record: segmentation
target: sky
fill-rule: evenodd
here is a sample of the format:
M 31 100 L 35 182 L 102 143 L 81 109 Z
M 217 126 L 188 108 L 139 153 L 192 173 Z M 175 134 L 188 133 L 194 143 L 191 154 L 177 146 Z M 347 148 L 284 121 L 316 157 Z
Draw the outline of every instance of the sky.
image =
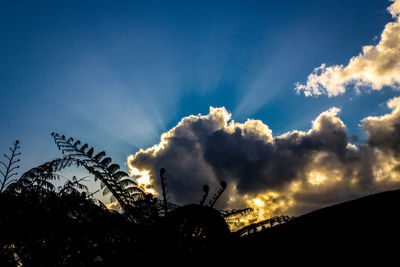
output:
M 393 165 L 387 173 L 393 173 L 397 162 L 397 150 L 386 152 L 387 147 L 396 148 L 396 138 L 390 146 L 371 148 L 373 139 L 383 144 L 380 131 L 389 134 L 396 122 L 400 69 L 398 17 L 400 1 L 379 0 L 354 0 L 348 1 L 295 0 L 287 1 L 0 1 L 0 151 L 6 152 L 14 140 L 21 140 L 21 171 L 61 156 L 49 134 L 54 131 L 87 142 L 99 151 L 105 150 L 115 161 L 128 170 L 125 159 L 132 154 L 131 162 L 154 173 L 163 163 L 175 185 L 170 184 L 174 200 L 183 203 L 193 201 L 188 195 L 206 181 L 217 189 L 219 180 L 224 179 L 231 185 L 221 205 L 226 206 L 260 203 L 260 207 L 275 205 L 280 207 L 267 212 L 290 211 L 294 214 L 369 192 L 397 187 L 396 177 L 383 186 L 361 182 L 359 187 L 341 184 L 331 186 L 328 193 L 321 189 L 301 187 L 302 195 L 288 188 L 297 182 L 329 180 L 328 166 L 335 163 L 340 177 L 357 180 L 369 160 L 380 163 L 378 153 L 389 153 Z M 323 141 L 309 149 L 309 140 L 304 142 L 304 155 L 286 158 L 281 152 L 293 153 L 303 148 L 288 148 L 313 138 Z M 323 135 L 328 132 L 324 126 L 341 135 L 339 140 Z M 182 150 L 182 144 L 176 140 L 189 140 L 193 146 Z M 363 176 L 376 180 L 377 167 Z M 321 157 L 330 153 L 336 158 L 328 160 Z M 160 149 L 151 151 L 152 146 L 158 144 Z M 164 143 L 159 139 L 164 132 Z M 352 166 L 359 171 L 351 173 Z

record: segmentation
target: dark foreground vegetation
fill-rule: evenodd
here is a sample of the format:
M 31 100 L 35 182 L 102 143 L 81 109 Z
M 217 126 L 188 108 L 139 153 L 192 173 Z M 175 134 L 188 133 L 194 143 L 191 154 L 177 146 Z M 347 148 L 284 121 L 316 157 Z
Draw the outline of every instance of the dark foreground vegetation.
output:
M 180 207 L 168 200 L 164 174 L 166 170 L 160 169 L 160 176 L 162 187 L 162 199 L 156 198 L 144 192 L 128 174 L 120 170 L 119 165 L 113 163 L 104 151 L 97 153 L 86 144 L 82 145 L 80 141 L 53 133 L 52 137 L 63 156 L 36 167 L 18 176 L 19 162 L 19 141 L 14 142 L 8 154 L 4 154 L 5 160 L 1 162 L 2 167 L 0 185 L 0 266 L 115 266 L 119 265 L 128 266 L 138 264 L 152 265 L 158 262 L 175 262 L 190 259 L 202 260 L 206 257 L 214 257 L 222 251 L 233 237 L 225 220 L 249 211 L 250 209 L 222 211 L 212 208 L 227 186 L 225 182 L 221 182 L 221 188 L 205 204 L 209 191 L 208 185 L 203 187 L 204 192 L 199 204 L 188 205 Z M 107 208 L 101 201 L 93 197 L 95 192 L 89 192 L 84 182 L 89 178 L 75 178 L 67 179 L 58 173 L 69 166 L 83 167 L 90 173 L 93 180 L 99 184 L 99 191 L 104 195 L 109 195 L 112 203 L 121 208 L 122 213 Z M 63 186 L 55 186 L 55 180 L 58 184 L 62 177 L 66 180 Z
M 400 191 L 385 192 L 323 209 L 295 218 L 284 216 L 273 218 L 231 233 L 227 224 L 228 219 L 251 211 L 251 209 L 218 211 L 212 207 L 226 188 L 226 183 L 221 182 L 221 187 L 205 206 L 209 190 L 208 186 L 204 186 L 200 204 L 193 204 L 180 207 L 168 201 L 164 168 L 160 172 L 162 191 L 161 200 L 143 192 L 129 175 L 119 169 L 104 152 L 96 153 L 87 145 L 54 133 L 52 137 L 64 156 L 46 163 L 18 176 L 19 143 L 15 142 L 1 163 L 0 198 L 0 266 L 135 266 L 139 265 L 174 264 L 196 265 L 200 263 L 217 263 L 237 265 L 242 262 L 286 265 L 292 262 L 314 264 L 324 266 L 334 262 L 344 265 L 350 260 L 358 263 L 376 259 L 397 259 L 400 234 L 398 208 L 400 201 Z M 95 199 L 83 182 L 86 178 L 73 177 L 65 181 L 64 185 L 56 187 L 53 182 L 60 179 L 59 171 L 73 165 L 87 169 L 98 183 L 102 194 L 111 196 L 111 200 L 122 208 L 122 213 L 108 209 L 101 201 Z

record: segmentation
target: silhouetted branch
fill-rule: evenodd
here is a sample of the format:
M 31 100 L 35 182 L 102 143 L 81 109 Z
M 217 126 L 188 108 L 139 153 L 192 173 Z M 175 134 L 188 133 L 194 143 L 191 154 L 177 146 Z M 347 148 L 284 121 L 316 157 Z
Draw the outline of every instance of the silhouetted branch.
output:
M 262 221 L 257 223 L 251 224 L 242 228 L 235 232 L 238 236 L 245 236 L 243 235 L 254 233 L 264 229 L 272 227 L 276 224 L 282 224 L 287 222 L 293 219 L 295 217 L 285 216 L 287 215 L 284 215 L 280 216 L 276 216 Z
M 204 194 L 200 202 L 201 207 L 204 203 L 207 197 L 209 192 L 209 188 L 208 185 L 205 185 L 204 184 L 203 189 Z
M 222 194 L 226 188 L 227 187 L 227 183 L 224 181 L 223 181 L 220 183 L 221 187 L 219 190 L 213 197 L 209 202 L 209 206 L 212 207 L 214 206 L 216 202 Z
M 162 189 L 163 202 L 164 214 L 167 215 L 168 211 L 168 203 L 166 187 L 168 185 L 165 182 L 165 177 L 163 176 L 165 172 L 165 170 L 166 169 L 162 168 L 160 170 L 161 183 Z
M 220 210 L 220 212 L 224 218 L 226 218 L 236 216 L 240 216 L 251 212 L 254 210 L 251 208 L 243 208 L 245 209 L 240 209 L 224 210 Z
M 16 151 L 20 148 L 18 139 L 13 144 L 13 146 L 9 148 L 11 152 L 10 156 L 4 154 L 4 157 L 9 161 L 6 163 L 0 160 L 0 164 L 5 168 L 4 173 L 1 169 L 0 171 L 2 178 L 0 182 L 0 193 L 4 191 L 11 183 L 15 181 L 16 180 L 10 179 L 18 174 L 14 171 L 20 167 L 17 163 L 20 162 L 20 159 L 14 159 L 17 157 L 21 155 L 22 154 Z

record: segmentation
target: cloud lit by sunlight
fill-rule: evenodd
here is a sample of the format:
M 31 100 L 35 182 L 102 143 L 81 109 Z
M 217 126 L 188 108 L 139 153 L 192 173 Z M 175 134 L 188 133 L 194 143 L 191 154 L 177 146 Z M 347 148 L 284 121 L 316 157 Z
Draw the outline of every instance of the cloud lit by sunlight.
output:
M 161 168 L 165 168 L 171 200 L 182 205 L 199 202 L 202 195 L 201 187 L 207 183 L 211 190 L 217 191 L 220 180 L 225 180 L 228 184 L 226 191 L 217 204 L 217 208 L 223 209 L 250 207 L 255 211 L 240 219 L 237 225 L 243 226 L 252 222 L 258 222 L 277 215 L 298 215 L 311 210 L 370 193 L 392 189 L 400 186 L 400 127 L 400 98 L 393 98 L 386 103 L 393 111 L 380 117 L 367 117 L 361 121 L 361 126 L 367 136 L 366 140 L 357 145 L 350 143 L 346 125 L 338 116 L 340 109 L 334 107 L 323 112 L 311 123 L 311 129 L 307 131 L 296 130 L 274 137 L 270 128 L 261 121 L 251 120 L 241 123 L 233 121 L 229 112 L 224 108 L 210 108 L 210 113 L 206 115 L 192 115 L 184 118 L 174 127 L 162 135 L 159 143 L 147 149 L 142 149 L 127 158 L 132 175 L 139 176 L 138 182 L 142 188 L 156 193 L 161 183 L 155 178 Z
M 327 179 L 327 178 L 324 174 L 317 172 L 311 172 L 309 175 L 308 182 L 312 184 L 313 185 L 319 185 L 324 183 Z
M 130 175 L 134 178 L 136 182 L 138 187 L 143 190 L 143 192 L 157 196 L 157 192 L 153 187 L 153 182 L 151 176 L 150 171 L 143 169 L 145 170 L 140 170 L 131 165 L 131 162 L 133 158 L 133 155 L 130 155 L 127 160 L 128 165 L 130 173 Z
M 389 86 L 399 90 L 400 88 L 400 0 L 391 0 L 395 2 L 387 9 L 395 20 L 386 24 L 378 44 L 364 46 L 361 53 L 357 56 L 352 57 L 346 67 L 342 65 L 327 66 L 323 64 L 315 69 L 308 77 L 306 84 L 296 83 L 296 89 L 297 93 L 303 92 L 305 96 L 316 96 L 325 94 L 331 97 L 340 95 L 345 93 L 347 85 L 353 84 L 358 93 L 362 87 L 369 87 L 375 90 L 380 90 L 385 86 Z

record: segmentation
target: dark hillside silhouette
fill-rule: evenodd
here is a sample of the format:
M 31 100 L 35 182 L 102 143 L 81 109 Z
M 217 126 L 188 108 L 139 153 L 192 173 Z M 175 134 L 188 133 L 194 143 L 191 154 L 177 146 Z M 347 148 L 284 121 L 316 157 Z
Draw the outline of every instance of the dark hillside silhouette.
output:
M 270 260 L 276 261 L 324 264 L 335 262 L 367 262 L 371 260 L 393 260 L 398 261 L 399 254 L 400 226 L 399 206 L 400 200 L 400 190 L 379 193 L 318 210 L 296 218 L 284 224 L 241 238 L 232 249 L 233 253 L 250 253 L 254 255 L 267 252 L 271 255 Z

